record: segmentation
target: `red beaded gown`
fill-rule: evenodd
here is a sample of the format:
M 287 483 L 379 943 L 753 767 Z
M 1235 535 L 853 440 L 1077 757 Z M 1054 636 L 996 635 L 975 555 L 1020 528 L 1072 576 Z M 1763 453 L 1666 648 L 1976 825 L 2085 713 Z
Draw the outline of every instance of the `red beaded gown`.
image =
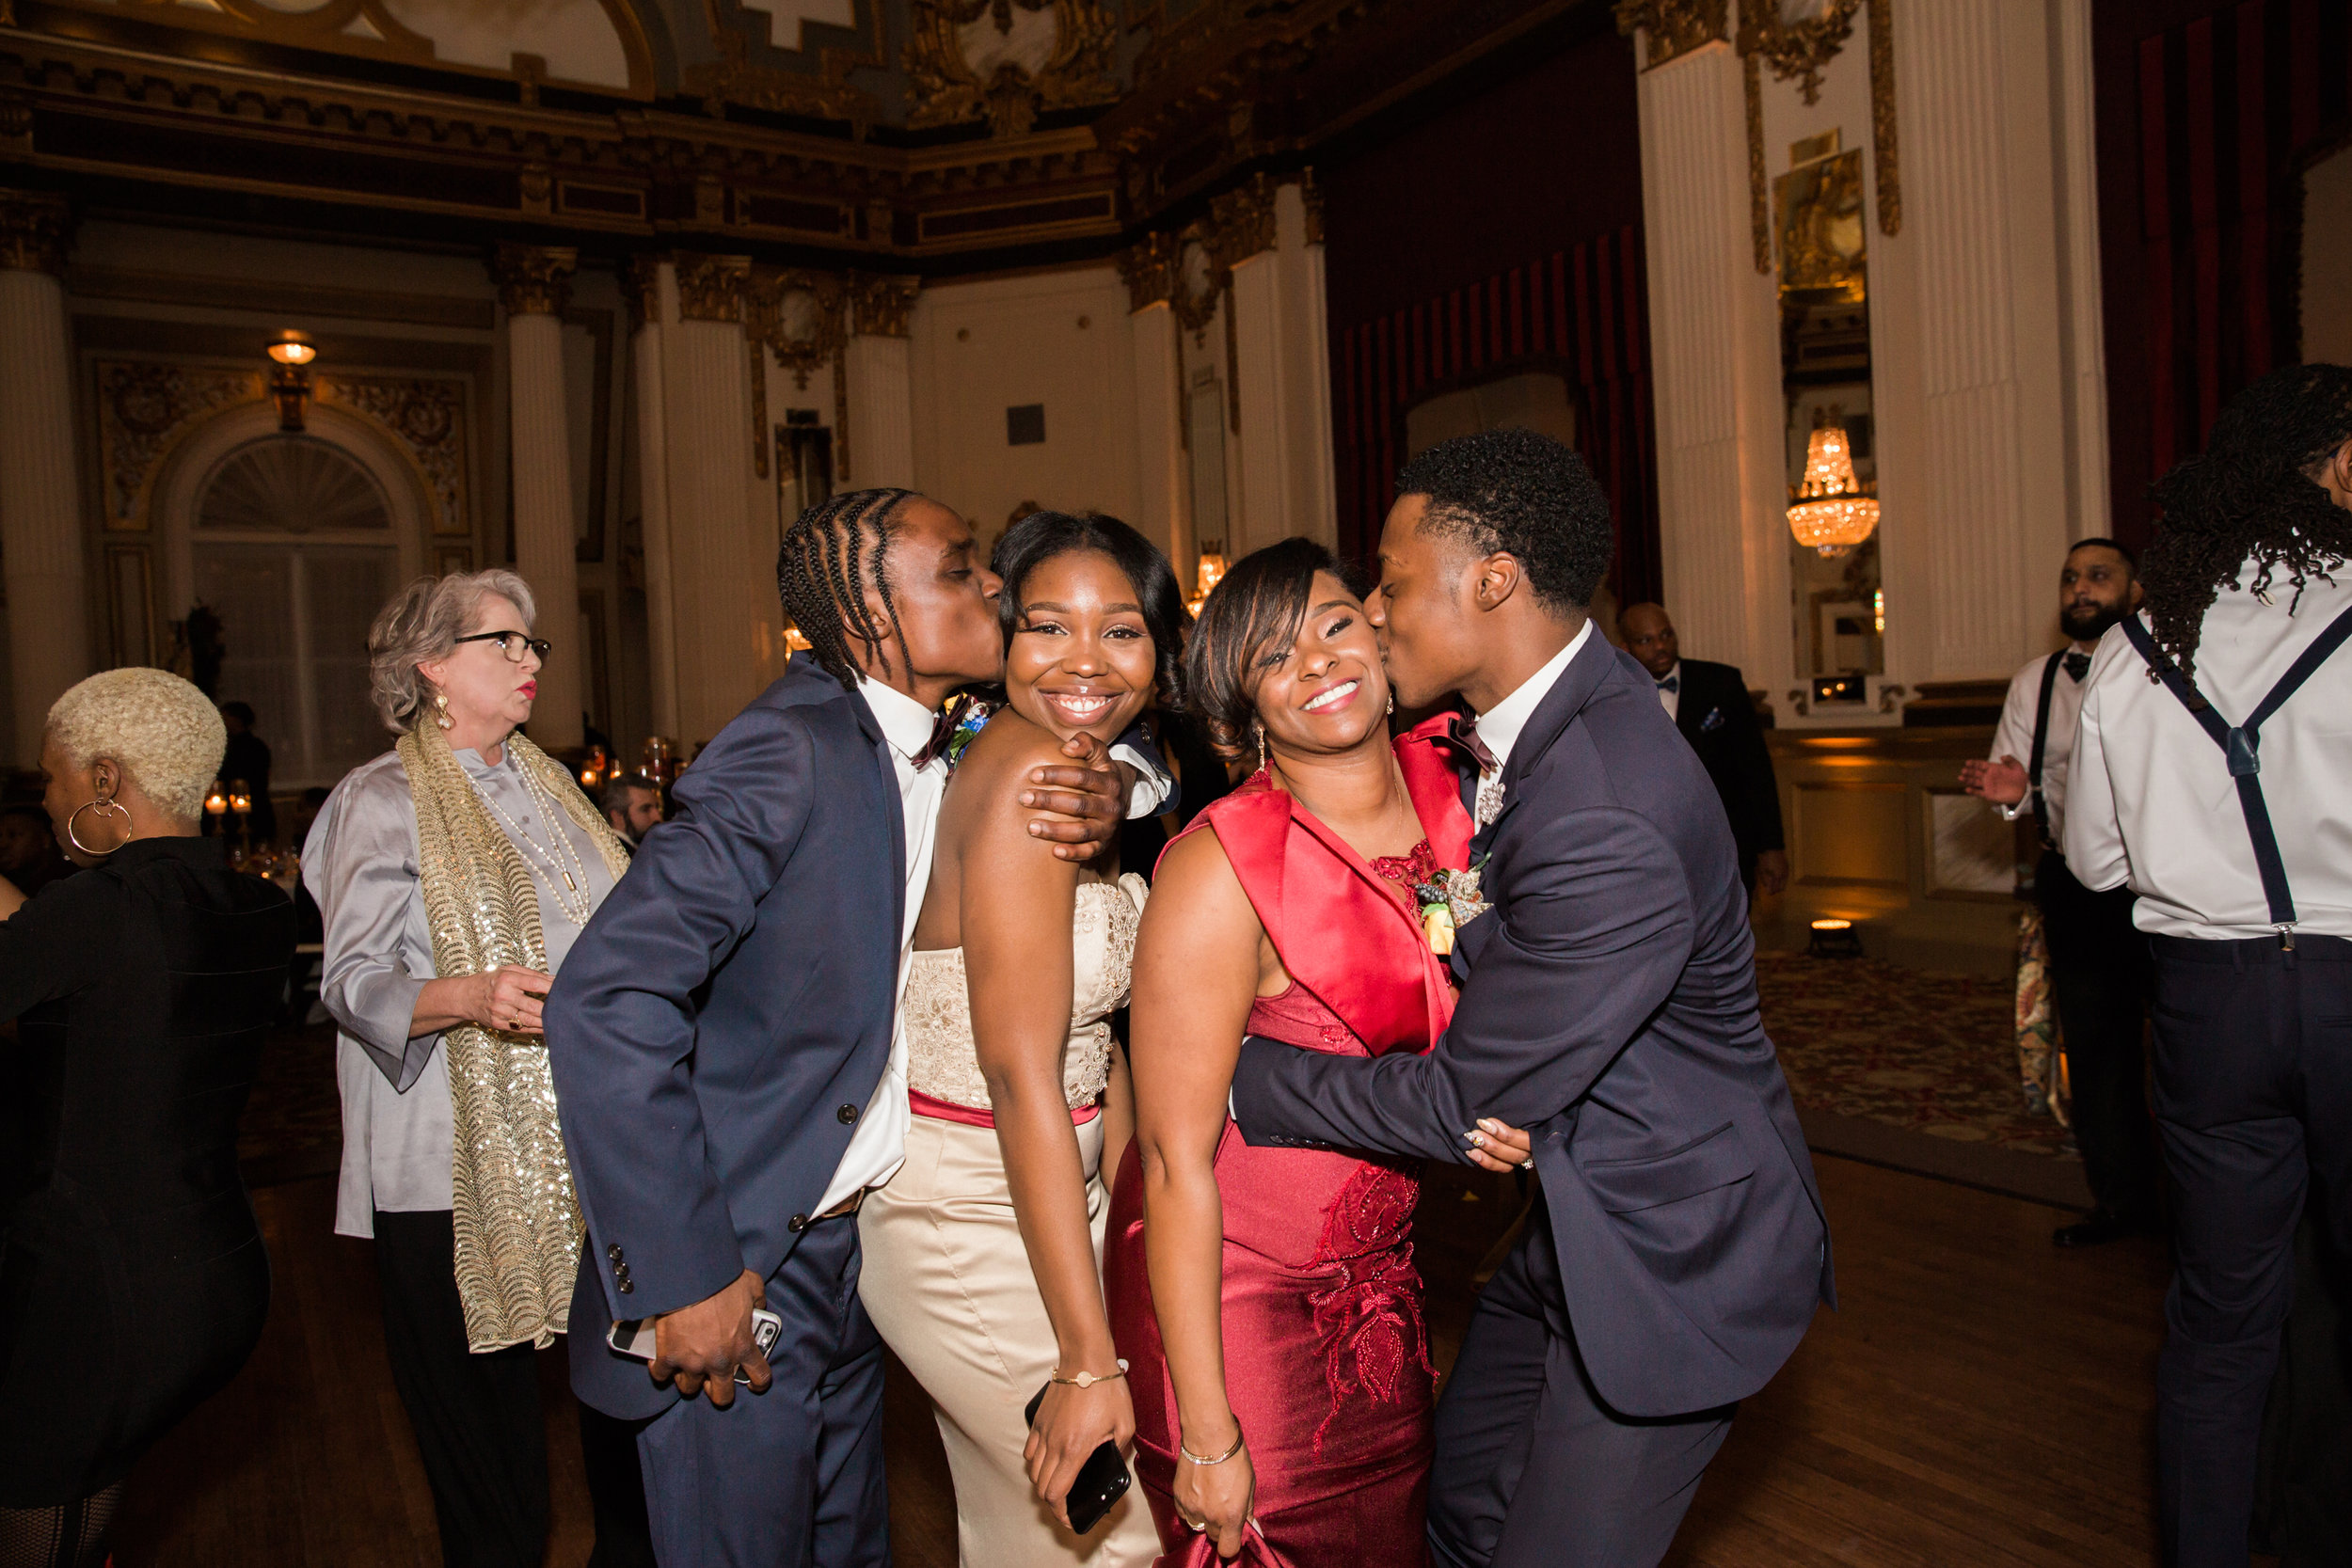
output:
M 1419 1189 L 1418 1164 L 1333 1151 L 1248 1146 L 1229 1121 L 1214 1159 L 1224 1232 L 1221 1320 L 1228 1397 L 1247 1436 L 1256 1474 L 1255 1525 L 1239 1560 L 1248 1568 L 1415 1568 L 1423 1563 L 1433 1382 L 1409 1232 Z M 1436 723 L 1395 743 L 1427 840 L 1410 856 L 1369 864 L 1262 773 L 1204 812 L 1187 832 L 1215 831 L 1294 984 L 1254 1003 L 1248 1031 L 1307 1049 L 1357 1057 L 1429 1049 L 1450 1018 L 1453 990 L 1422 928 L 1409 888 L 1437 866 L 1464 867 L 1471 830 Z M 1171 1497 L 1180 1421 L 1147 1278 L 1138 1152 L 1131 1143 L 1115 1192 L 1104 1262 L 1106 1297 L 1118 1349 L 1128 1361 L 1136 1421 L 1136 1465 L 1163 1543 L 1157 1568 L 1212 1568 L 1216 1550 L 1177 1515 Z

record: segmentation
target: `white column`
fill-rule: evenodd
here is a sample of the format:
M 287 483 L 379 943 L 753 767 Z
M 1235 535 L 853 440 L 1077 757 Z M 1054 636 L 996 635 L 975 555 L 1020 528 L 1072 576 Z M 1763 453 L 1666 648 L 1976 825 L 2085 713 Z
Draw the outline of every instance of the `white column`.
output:
M 1638 87 L 1663 563 L 1668 604 L 1685 644 L 1739 658 L 1751 680 L 1773 680 L 1790 666 L 1780 389 L 1773 282 L 1754 267 L 1741 65 L 1728 44 L 1716 40 L 1643 71 Z
M 531 731 L 538 744 L 551 751 L 581 746 L 586 648 L 577 645 L 580 618 L 576 545 L 578 526 L 570 483 L 571 449 L 566 424 L 562 314 L 578 255 L 575 249 L 501 243 L 491 264 L 507 317 L 512 488 L 516 569 L 538 598 L 540 626 L 557 647 L 538 676 L 539 688 Z
M 675 262 L 679 322 L 664 331 L 664 393 L 675 633 L 677 647 L 678 739 L 687 750 L 710 739 L 760 689 L 780 640 L 772 559 L 755 570 L 745 477 L 752 472 L 748 358 L 740 310 L 748 258 L 681 254 Z
M 36 767 L 48 708 L 66 689 L 92 672 L 86 618 L 83 546 L 72 420 L 74 393 L 65 295 L 59 279 L 70 214 L 61 198 L 0 190 L 0 535 L 8 619 L 16 764 Z
M 667 264 L 651 256 L 633 258 L 625 280 L 635 326 L 632 346 L 642 540 L 647 606 L 652 733 L 679 740 L 679 688 L 668 486 L 667 405 L 664 369 L 664 282 L 668 281 L 669 314 L 675 318 L 675 277 Z
M 2033 281 L 2059 276 L 2047 22 L 2037 10 L 2030 26 L 2005 40 L 2002 0 L 1939 0 L 1937 5 L 1906 7 L 1895 30 L 1897 101 L 1905 159 L 1905 243 L 1915 258 L 1915 357 L 1921 405 L 1920 482 L 1912 494 L 1913 538 L 1925 551 L 1929 593 L 1919 610 L 1933 617 L 1927 679 L 1959 679 L 2002 675 L 2042 644 L 2037 634 L 2050 619 L 2050 584 L 2067 539 L 2069 458 L 2062 325 L 2057 293 Z
M 1193 583 L 1196 542 L 1191 530 L 1188 457 L 1184 445 L 1179 328 L 1170 304 L 1164 298 L 1148 303 L 1129 315 L 1138 464 L 1138 505 L 1132 522 L 1143 533 L 1164 546 L 1188 595 Z
M 1279 186 L 1276 195 L 1279 277 L 1285 304 L 1281 342 L 1282 406 L 1290 426 L 1286 475 L 1289 531 L 1306 534 L 1332 546 L 1337 545 L 1336 491 L 1324 249 L 1319 217 L 1311 219 L 1304 184 L 1294 182 Z
M 910 319 L 918 286 L 914 278 L 859 277 L 850 290 L 851 331 L 843 356 L 849 415 L 850 462 L 844 483 L 859 488 L 916 486 L 913 406 L 914 391 Z
M 1292 421 L 1286 417 L 1281 343 L 1285 315 L 1277 252 L 1267 249 L 1235 262 L 1228 303 L 1233 313 L 1235 361 L 1230 368 L 1240 409 L 1239 482 L 1229 522 L 1227 557 L 1230 562 L 1295 532 L 1284 477 L 1294 464 Z
M 2057 70 L 2059 202 L 2063 272 L 2062 301 L 2066 315 L 2068 424 L 2074 502 L 2069 537 L 2104 536 L 2112 532 L 2098 197 L 2095 160 L 2094 90 L 2090 0 L 2057 0 L 2053 20 L 2058 41 Z

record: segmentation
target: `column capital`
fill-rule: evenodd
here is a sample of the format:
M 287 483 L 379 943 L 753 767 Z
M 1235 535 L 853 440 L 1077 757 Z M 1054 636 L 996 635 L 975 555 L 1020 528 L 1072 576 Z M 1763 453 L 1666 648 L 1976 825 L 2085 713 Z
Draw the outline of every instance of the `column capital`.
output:
M 680 320 L 741 324 L 743 317 L 744 293 L 751 268 L 750 257 L 739 255 L 716 255 L 682 250 L 675 257 Z
M 860 336 L 909 338 L 911 313 L 921 286 L 919 277 L 852 274 L 850 282 L 850 296 L 854 309 L 854 332 Z
M 622 290 L 630 317 L 632 329 L 660 322 L 660 269 L 664 258 L 657 253 L 641 253 L 630 257 L 621 274 Z
M 534 314 L 561 315 L 569 298 L 569 276 L 577 269 L 578 252 L 574 247 L 535 246 L 514 242 L 499 242 L 488 265 L 499 290 L 501 305 L 510 316 Z
M 66 249 L 72 224 L 72 209 L 65 198 L 49 193 L 0 189 L 0 270 L 38 271 L 61 276 Z
M 1614 15 L 1620 33 L 1629 37 L 1639 29 L 1647 39 L 1644 69 L 1655 69 L 1711 42 L 1728 40 L 1728 0 L 1617 0 Z
M 1173 303 L 1181 284 L 1181 267 L 1184 246 L 1179 235 L 1153 231 L 1115 257 L 1117 267 L 1129 292 L 1131 315 L 1159 304 Z

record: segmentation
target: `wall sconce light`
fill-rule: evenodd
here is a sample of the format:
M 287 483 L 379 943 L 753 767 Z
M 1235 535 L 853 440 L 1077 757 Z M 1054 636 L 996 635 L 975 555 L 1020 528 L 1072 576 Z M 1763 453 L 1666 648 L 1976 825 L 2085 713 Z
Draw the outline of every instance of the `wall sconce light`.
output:
M 309 366 L 317 356 L 317 350 L 306 334 L 289 330 L 266 346 L 266 354 L 274 363 L 269 390 L 278 408 L 281 433 L 300 434 L 305 430 L 304 409 L 311 389 Z
M 1821 917 L 1810 921 L 1810 938 L 1807 950 L 1811 957 L 1828 958 L 1858 958 L 1863 956 L 1859 936 L 1852 920 L 1840 917 Z

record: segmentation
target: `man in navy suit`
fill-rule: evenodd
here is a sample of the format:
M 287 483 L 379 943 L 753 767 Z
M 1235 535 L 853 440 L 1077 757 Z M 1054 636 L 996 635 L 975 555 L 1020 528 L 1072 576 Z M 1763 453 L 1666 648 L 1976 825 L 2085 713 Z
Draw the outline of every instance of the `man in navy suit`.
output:
M 1428 1532 L 1438 1568 L 1650 1564 L 1662 1557 L 1740 1401 L 1770 1380 L 1832 1291 L 1826 1225 L 1787 1086 L 1758 1016 L 1750 935 L 1734 840 L 1708 774 L 1661 707 L 1652 677 L 1598 636 L 1586 614 L 1613 541 L 1607 505 L 1581 458 L 1530 431 L 1496 431 L 1440 443 L 1406 466 L 1381 542 L 1382 583 L 1372 599 L 1399 706 L 1422 708 L 1456 692 L 1476 719 L 1457 728 L 1486 910 L 1463 925 L 1453 960 L 1466 986 L 1450 1027 L 1431 1053 L 1353 1060 L 1250 1038 L 1233 1077 L 1234 1116 L 1249 1143 L 1346 1148 L 1446 1160 L 1505 1148 L 1494 1123 L 1527 1129 L 1538 1190 L 1520 1241 L 1482 1295 L 1438 1409 Z
M 571 1376 L 582 1401 L 635 1421 L 657 1551 L 664 1568 L 852 1568 L 889 1561 L 881 1439 L 882 1346 L 858 1299 L 858 1199 L 902 1158 L 906 1108 L 903 1067 L 892 1054 L 899 965 L 929 867 L 930 829 L 946 777 L 933 714 L 957 689 L 1002 676 L 997 580 L 976 559 L 969 526 L 948 510 L 904 491 L 862 491 L 810 508 L 786 535 L 778 571 L 786 610 L 814 644 L 702 752 L 675 785 L 676 816 L 650 831 L 624 878 L 573 947 L 545 1006 L 549 1056 L 587 1239 L 572 1311 Z M 1081 858 L 1118 829 L 1125 781 L 1108 770 L 1037 769 L 1024 801 L 1062 816 L 1033 825 L 1057 853 Z M 606 1324 L 652 1319 L 658 1346 L 651 1368 L 607 1349 Z M 783 1317 L 783 1336 L 764 1356 L 754 1343 L 753 1308 L 760 1304 Z M 739 1370 L 753 1397 L 734 1398 Z

